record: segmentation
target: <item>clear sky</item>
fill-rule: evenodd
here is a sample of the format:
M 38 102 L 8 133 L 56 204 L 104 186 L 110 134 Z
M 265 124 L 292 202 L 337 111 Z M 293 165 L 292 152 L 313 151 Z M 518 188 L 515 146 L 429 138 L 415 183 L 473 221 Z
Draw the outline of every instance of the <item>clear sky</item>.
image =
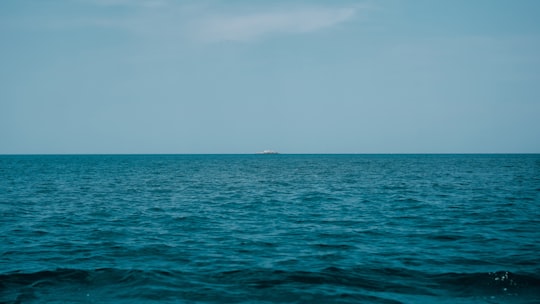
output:
M 266 149 L 287 153 L 540 153 L 540 0 L 440 0 L 323 1 L 145 0 L 1 0 L 0 5 L 0 154 L 35 153 L 252 153 Z

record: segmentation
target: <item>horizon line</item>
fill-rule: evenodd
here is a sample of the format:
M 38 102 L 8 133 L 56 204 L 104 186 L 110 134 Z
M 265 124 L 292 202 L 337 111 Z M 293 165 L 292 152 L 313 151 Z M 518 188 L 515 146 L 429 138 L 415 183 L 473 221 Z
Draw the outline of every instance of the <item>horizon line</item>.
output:
M 0 153 L 0 156 L 116 156 L 114 155 L 121 156 L 133 155 L 131 156 L 144 155 L 189 155 L 262 155 L 266 156 L 273 155 L 531 155 L 540 154 L 540 152 L 347 152 L 325 153 L 310 152 L 294 153 L 283 153 L 279 152 L 275 154 L 263 154 L 256 152 L 250 153 Z

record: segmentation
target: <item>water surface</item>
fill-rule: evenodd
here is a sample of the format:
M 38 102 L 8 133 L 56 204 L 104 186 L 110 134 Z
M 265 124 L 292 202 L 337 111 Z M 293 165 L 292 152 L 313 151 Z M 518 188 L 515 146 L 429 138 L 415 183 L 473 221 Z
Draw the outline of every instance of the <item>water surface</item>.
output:
M 48 156 L 0 156 L 0 302 L 11 303 L 154 303 L 231 303 L 248 302 L 313 303 L 540 303 L 540 155 L 70 155 Z

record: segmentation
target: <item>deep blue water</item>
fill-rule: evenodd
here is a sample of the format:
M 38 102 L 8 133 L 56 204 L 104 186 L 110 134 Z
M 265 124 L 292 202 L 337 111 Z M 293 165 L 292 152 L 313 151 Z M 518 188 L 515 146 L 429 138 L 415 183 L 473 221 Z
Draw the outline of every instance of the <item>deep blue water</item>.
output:
M 0 156 L 0 302 L 5 303 L 253 303 L 540 303 L 540 155 L 128 155 L 50 156 Z

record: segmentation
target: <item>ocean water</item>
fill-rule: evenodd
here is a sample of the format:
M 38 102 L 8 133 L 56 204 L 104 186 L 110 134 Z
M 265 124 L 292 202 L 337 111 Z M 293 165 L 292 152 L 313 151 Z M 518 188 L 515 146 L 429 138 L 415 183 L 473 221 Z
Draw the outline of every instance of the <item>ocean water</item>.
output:
M 84 155 L 48 156 L 0 156 L 0 303 L 540 303 L 540 155 Z

